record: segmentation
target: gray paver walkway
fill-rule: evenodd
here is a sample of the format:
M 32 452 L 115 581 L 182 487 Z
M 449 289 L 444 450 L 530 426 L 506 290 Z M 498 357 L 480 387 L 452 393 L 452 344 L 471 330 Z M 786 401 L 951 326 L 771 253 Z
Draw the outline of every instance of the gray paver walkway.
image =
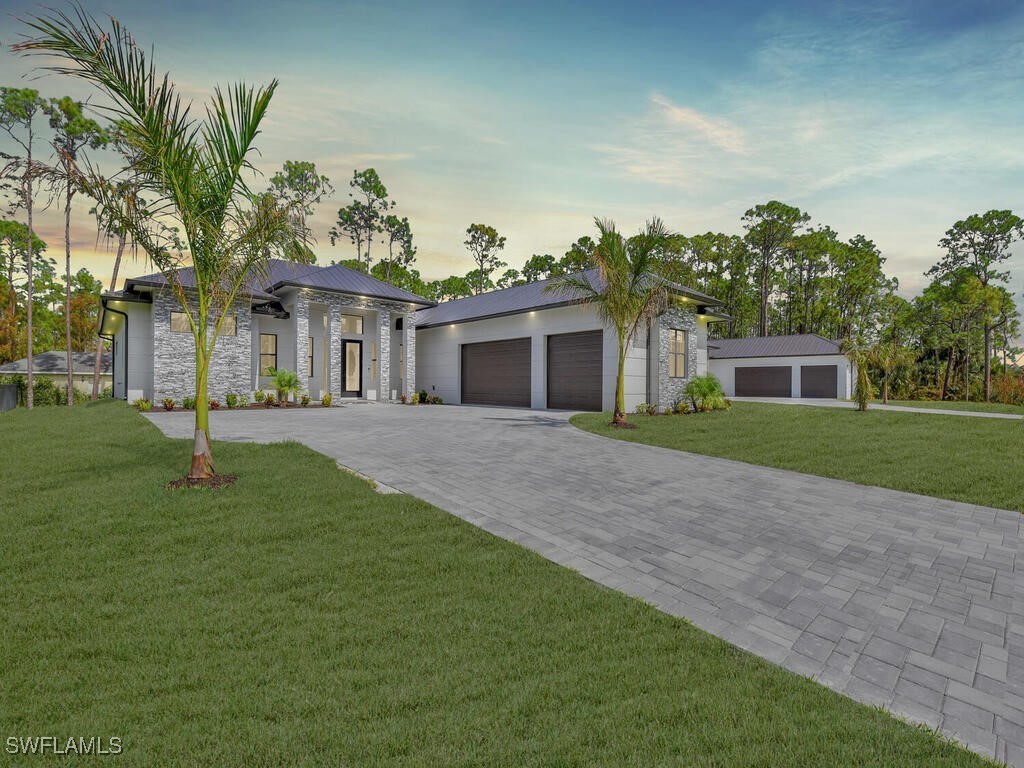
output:
M 1024 415 L 1017 414 L 983 411 L 971 411 L 941 408 L 888 405 L 877 403 L 870 403 L 870 410 L 901 412 L 936 415 L 1019 420 L 1024 419 Z M 733 400 L 740 402 L 754 402 L 787 405 L 823 407 L 855 409 L 856 405 L 853 401 L 828 399 L 800 398 L 740 397 L 734 397 Z
M 1024 613 L 1022 579 L 1014 567 L 1022 539 L 1020 514 L 597 437 L 570 426 L 567 413 L 446 406 L 408 407 L 361 404 L 330 410 L 212 413 L 214 439 L 267 441 L 294 438 L 391 487 L 414 494 L 495 534 L 520 543 L 603 584 L 640 597 L 739 646 L 852 697 L 940 729 L 978 751 L 1024 768 Z M 191 436 L 191 414 L 150 414 L 151 420 L 171 436 Z

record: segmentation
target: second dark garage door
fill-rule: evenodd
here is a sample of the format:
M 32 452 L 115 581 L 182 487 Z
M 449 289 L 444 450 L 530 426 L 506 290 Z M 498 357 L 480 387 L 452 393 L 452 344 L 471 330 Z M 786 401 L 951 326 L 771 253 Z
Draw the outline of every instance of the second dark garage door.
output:
M 531 339 L 522 338 L 462 345 L 461 351 L 461 400 L 463 404 L 480 404 L 531 407 Z
M 792 397 L 792 370 L 790 366 L 763 366 L 761 367 L 736 367 L 735 372 L 735 395 L 739 397 L 743 396 L 752 397 Z
M 547 336 L 547 407 L 554 409 L 597 411 L 602 410 L 602 368 L 603 332 L 599 330 Z
M 807 398 L 837 398 L 837 365 L 806 365 L 801 367 L 801 396 Z

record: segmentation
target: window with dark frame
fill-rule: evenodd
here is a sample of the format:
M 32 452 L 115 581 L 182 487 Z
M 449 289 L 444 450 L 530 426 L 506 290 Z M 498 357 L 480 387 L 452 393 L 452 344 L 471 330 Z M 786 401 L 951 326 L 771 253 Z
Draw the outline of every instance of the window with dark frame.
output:
M 309 366 L 309 371 L 308 375 L 311 379 L 314 375 L 314 338 L 309 336 L 309 354 L 308 358 Z
M 270 368 L 277 369 L 277 335 L 261 333 L 259 337 L 260 341 L 260 354 L 259 358 L 260 372 L 261 376 L 271 375 L 268 372 Z
M 675 329 L 670 329 L 669 350 L 669 376 L 673 378 L 685 378 L 687 375 L 687 351 L 688 335 L 685 330 Z

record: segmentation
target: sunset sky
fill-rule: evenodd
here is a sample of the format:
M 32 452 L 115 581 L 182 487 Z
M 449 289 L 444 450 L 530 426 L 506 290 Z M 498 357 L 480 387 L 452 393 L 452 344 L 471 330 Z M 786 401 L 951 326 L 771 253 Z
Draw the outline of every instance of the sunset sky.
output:
M 338 190 L 315 215 L 320 262 L 353 256 L 351 245 L 331 247 L 326 235 L 355 168 L 375 167 L 412 225 L 424 278 L 469 271 L 464 231 L 471 222 L 489 223 L 509 238 L 503 259 L 518 268 L 532 253 L 562 254 L 579 235 L 591 233 L 593 216 L 611 217 L 629 231 L 656 213 L 679 232 L 738 231 L 744 209 L 773 198 L 797 205 L 847 238 L 861 232 L 878 243 L 905 296 L 923 288 L 923 271 L 938 259 L 937 241 L 954 220 L 993 208 L 1024 209 L 1020 194 L 1024 151 L 1024 4 L 1017 2 L 756 3 L 752 2 L 607 3 L 199 2 L 156 3 L 89 0 L 89 11 L 116 15 L 143 44 L 154 46 L 157 65 L 200 103 L 218 82 L 281 80 L 260 140 L 258 166 L 269 174 L 287 159 L 315 161 Z M 38 4 L 9 0 L 0 23 L 0 85 L 24 85 L 34 63 L 6 51 L 21 29 L 15 17 L 40 11 Z M 82 203 L 74 220 L 74 260 L 107 280 L 110 262 Z M 89 95 L 80 83 L 52 76 L 30 83 L 45 95 Z M 61 216 L 53 209 L 42 215 L 41 232 L 53 255 L 62 255 Z M 1011 291 L 1024 291 L 1024 249 L 1017 249 Z M 149 270 L 141 263 L 125 267 L 130 275 Z

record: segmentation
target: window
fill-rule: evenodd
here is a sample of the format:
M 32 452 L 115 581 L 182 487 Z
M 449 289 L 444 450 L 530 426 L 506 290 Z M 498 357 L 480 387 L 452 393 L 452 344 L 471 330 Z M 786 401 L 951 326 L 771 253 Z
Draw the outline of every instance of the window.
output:
M 188 317 L 184 312 L 170 312 L 170 329 L 172 333 L 191 333 L 191 328 L 189 324 Z M 233 315 L 226 318 L 220 330 L 220 336 L 237 336 L 237 318 Z M 211 318 L 208 327 L 208 333 L 212 336 L 213 330 L 216 324 L 216 318 Z
M 669 329 L 669 376 L 675 378 L 685 378 L 687 375 L 687 357 L 688 335 L 686 331 L 677 329 Z
M 341 315 L 341 332 L 347 334 L 352 334 L 359 335 L 363 334 L 363 316 Z
M 219 336 L 237 336 L 237 317 L 233 315 L 226 317 L 221 327 Z
M 260 359 L 259 363 L 261 376 L 271 375 L 267 372 L 272 368 L 277 369 L 277 334 L 265 334 L 261 333 L 259 337 L 260 341 Z
M 308 366 L 309 370 L 308 375 L 311 379 L 314 375 L 314 337 L 309 337 L 309 345 Z
M 187 314 L 183 312 L 170 312 L 170 329 L 172 333 L 192 333 Z

